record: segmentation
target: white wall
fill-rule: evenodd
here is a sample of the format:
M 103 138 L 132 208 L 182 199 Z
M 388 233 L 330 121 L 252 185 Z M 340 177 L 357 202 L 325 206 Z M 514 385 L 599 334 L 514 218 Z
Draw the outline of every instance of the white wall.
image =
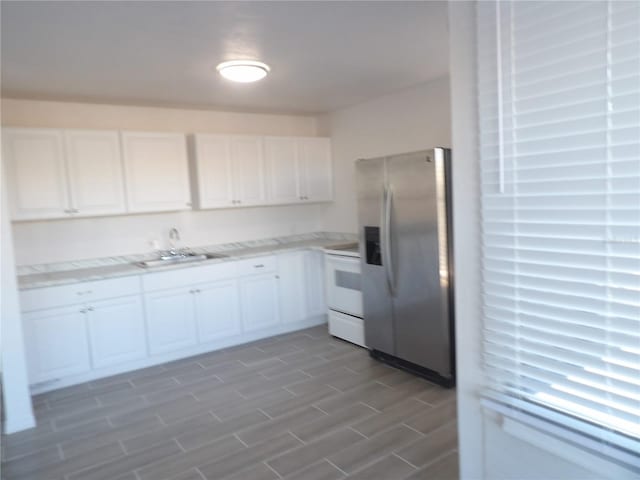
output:
M 480 237 L 478 201 L 479 197 L 478 170 L 475 148 L 476 144 L 477 118 L 475 111 L 475 55 L 472 46 L 475 41 L 474 7 L 472 2 L 458 2 L 449 6 L 451 104 L 452 108 L 453 181 L 453 217 L 456 302 L 456 358 L 460 473 L 461 479 L 471 479 L 488 478 L 485 473 L 485 449 L 491 448 L 484 443 L 483 416 L 478 397 L 478 391 L 482 384 L 480 318 L 481 307 L 479 287 L 481 280 L 478 266 L 480 250 L 478 241 Z
M 483 386 L 481 347 L 480 252 L 478 165 L 477 146 L 477 119 L 475 91 L 475 2 L 449 2 L 450 62 L 452 108 L 454 231 L 454 247 L 456 287 L 456 335 L 458 380 L 457 387 L 460 465 L 461 479 L 520 480 L 579 480 L 611 478 L 637 478 L 633 474 L 610 463 L 590 456 L 573 447 L 535 432 L 517 438 L 503 430 L 501 417 L 483 410 L 480 405 L 479 394 Z
M 438 146 L 450 146 L 450 124 L 449 81 L 446 76 L 430 82 L 405 90 L 331 113 L 320 121 L 318 130 L 331 136 L 334 167 L 334 189 L 335 203 L 326 208 L 324 219 L 324 228 L 331 231 L 357 232 L 356 199 L 354 185 L 354 162 L 358 159 L 415 151 Z
M 245 240 L 322 230 L 322 215 L 326 207 L 321 205 L 305 205 L 187 212 L 14 223 L 15 249 L 16 262 L 20 265 L 146 252 L 150 250 L 149 242 L 154 239 L 166 240 L 166 233 L 172 227 L 179 228 L 185 245 L 198 245 Z M 315 136 L 317 131 L 317 118 L 310 116 L 255 114 L 162 108 L 2 99 L 2 126 L 29 127 L 108 129 L 192 132 Z
M 6 200 L 6 188 L 4 188 L 4 176 L 0 171 L 0 323 L 0 330 L 2 342 L 1 360 L 2 364 L 2 394 L 3 398 L 4 432 L 9 433 L 33 427 L 35 422 L 32 410 L 28 377 L 25 360 L 24 344 L 13 254 L 13 244 Z

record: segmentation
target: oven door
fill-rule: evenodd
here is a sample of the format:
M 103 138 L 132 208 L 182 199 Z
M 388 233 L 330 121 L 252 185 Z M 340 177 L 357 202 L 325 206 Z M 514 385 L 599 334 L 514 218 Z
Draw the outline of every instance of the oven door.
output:
M 326 279 L 328 307 L 333 310 L 362 318 L 361 268 L 360 265 L 360 259 L 356 257 L 343 256 L 329 254 L 325 255 L 326 261 Z

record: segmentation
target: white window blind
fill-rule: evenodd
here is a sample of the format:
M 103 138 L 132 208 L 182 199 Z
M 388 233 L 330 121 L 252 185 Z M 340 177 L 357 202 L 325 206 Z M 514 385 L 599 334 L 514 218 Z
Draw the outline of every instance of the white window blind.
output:
M 640 435 L 640 1 L 556 2 L 477 2 L 477 58 L 480 138 L 484 348 L 488 394 L 513 407 L 539 414 L 596 437 L 600 443 L 638 453 Z

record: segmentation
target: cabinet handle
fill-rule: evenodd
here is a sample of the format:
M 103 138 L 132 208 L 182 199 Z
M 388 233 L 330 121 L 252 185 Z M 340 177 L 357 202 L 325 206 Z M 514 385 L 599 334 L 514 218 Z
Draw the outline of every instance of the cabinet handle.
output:
M 79 210 L 74 208 L 75 209 L 71 209 L 71 213 L 79 213 Z
M 88 307 L 87 310 L 91 312 L 94 311 L 94 307 Z
M 64 209 L 64 213 L 69 214 L 73 213 L 72 212 L 72 210 L 70 209 Z
M 77 295 L 81 296 L 93 293 L 92 290 L 88 290 L 84 291 L 79 291 L 77 293 L 76 291 Z
M 264 268 L 264 264 L 256 264 L 258 265 L 254 265 L 254 268 Z
M 87 312 L 87 309 L 82 309 L 78 312 L 84 314 Z
M 281 277 L 279 275 L 275 275 L 275 278 L 278 279 Z
M 201 293 L 201 290 L 200 289 L 196 289 L 196 293 L 199 293 L 197 294 Z

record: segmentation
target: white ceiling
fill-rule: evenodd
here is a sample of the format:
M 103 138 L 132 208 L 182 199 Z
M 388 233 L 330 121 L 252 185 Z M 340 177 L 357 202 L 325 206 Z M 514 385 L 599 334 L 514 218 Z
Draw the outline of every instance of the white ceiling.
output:
M 447 12 L 446 2 L 365 1 L 251 2 L 101 2 L 72 2 L 60 1 L 28 2 L 3 0 L 1 4 L 2 95 L 8 97 L 281 112 L 312 113 L 331 111 L 418 84 L 448 73 Z M 253 84 L 234 84 L 221 78 L 214 70 L 219 62 L 232 59 L 255 59 L 268 63 L 273 70 L 266 80 Z

